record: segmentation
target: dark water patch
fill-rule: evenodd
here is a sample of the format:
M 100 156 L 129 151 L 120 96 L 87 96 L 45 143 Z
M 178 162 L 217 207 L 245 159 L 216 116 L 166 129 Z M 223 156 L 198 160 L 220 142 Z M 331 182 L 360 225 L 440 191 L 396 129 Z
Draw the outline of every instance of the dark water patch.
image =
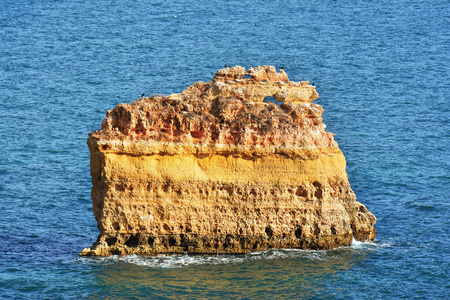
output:
M 418 202 L 408 202 L 410 203 L 406 203 L 406 207 L 409 208 L 417 209 L 423 211 L 435 211 L 436 209 L 433 205 L 429 205 Z

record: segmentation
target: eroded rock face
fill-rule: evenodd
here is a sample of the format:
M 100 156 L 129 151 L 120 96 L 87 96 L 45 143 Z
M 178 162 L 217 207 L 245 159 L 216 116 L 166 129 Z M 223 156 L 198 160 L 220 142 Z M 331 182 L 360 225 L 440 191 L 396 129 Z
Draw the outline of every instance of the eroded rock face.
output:
M 120 104 L 108 112 L 101 129 L 90 134 L 88 142 L 91 153 L 92 194 L 94 213 L 100 232 L 97 242 L 91 247 L 82 251 L 81 255 L 184 253 L 244 253 L 275 248 L 329 249 L 350 244 L 353 238 L 360 240 L 372 240 L 375 236 L 375 218 L 356 198 L 347 179 L 345 159 L 331 133 L 327 132 L 322 121 L 323 107 L 311 102 L 318 97 L 315 87 L 306 82 L 291 82 L 283 69 L 278 74 L 273 66 L 266 66 L 247 69 L 237 66 L 218 70 L 210 83 L 197 82 L 178 95 L 144 97 L 131 104 Z M 264 101 L 268 96 L 283 104 Z

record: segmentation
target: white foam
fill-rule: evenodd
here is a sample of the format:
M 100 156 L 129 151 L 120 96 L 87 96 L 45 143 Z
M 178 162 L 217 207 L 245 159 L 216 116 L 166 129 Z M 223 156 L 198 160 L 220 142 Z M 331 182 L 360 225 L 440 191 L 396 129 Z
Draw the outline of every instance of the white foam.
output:
M 353 238 L 352 242 L 350 246 L 351 248 L 356 249 L 369 249 L 378 248 L 389 247 L 393 245 L 391 244 L 378 244 L 376 239 L 375 242 L 367 241 L 358 241 Z
M 169 269 L 184 268 L 197 265 L 209 265 L 236 264 L 259 260 L 286 259 L 295 259 L 299 258 L 313 261 L 324 260 L 339 257 L 355 251 L 358 253 L 375 251 L 381 247 L 388 247 L 392 245 L 388 244 L 381 244 L 368 241 L 364 242 L 353 240 L 350 246 L 337 248 L 332 250 L 313 250 L 291 249 L 274 249 L 258 252 L 254 252 L 243 255 L 225 255 L 221 254 L 215 255 L 191 255 L 185 254 L 171 255 L 143 256 L 138 255 L 118 256 L 114 255 L 106 258 L 92 258 L 87 260 L 81 257 L 82 263 L 92 264 L 104 264 L 127 263 L 157 269 Z

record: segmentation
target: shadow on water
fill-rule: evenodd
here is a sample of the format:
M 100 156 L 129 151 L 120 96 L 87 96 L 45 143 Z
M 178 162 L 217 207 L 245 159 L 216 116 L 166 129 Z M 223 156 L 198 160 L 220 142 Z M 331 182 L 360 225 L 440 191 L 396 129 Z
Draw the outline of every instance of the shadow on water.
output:
M 220 298 L 225 297 L 242 298 L 272 296 L 279 294 L 285 297 L 297 297 L 301 294 L 305 297 L 312 297 L 327 294 L 335 287 L 339 290 L 340 277 L 352 268 L 352 266 L 365 260 L 370 254 L 376 250 L 377 245 L 365 243 L 355 243 L 351 246 L 328 251 L 280 250 L 273 250 L 236 256 L 226 255 L 213 256 L 209 255 L 182 255 L 147 257 L 134 255 L 121 257 L 115 256 L 103 259 L 89 259 L 83 262 L 101 266 L 95 275 L 95 283 L 100 290 L 97 296 L 108 298 L 117 297 L 118 293 L 130 292 L 126 297 L 183 298 L 195 297 Z

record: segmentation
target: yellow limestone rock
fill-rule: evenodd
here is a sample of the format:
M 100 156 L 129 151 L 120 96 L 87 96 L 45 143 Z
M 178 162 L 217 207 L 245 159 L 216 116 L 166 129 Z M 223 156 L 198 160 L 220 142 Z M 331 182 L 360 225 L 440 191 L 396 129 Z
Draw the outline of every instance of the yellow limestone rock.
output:
M 108 112 L 101 129 L 90 134 L 88 143 L 91 154 L 92 196 L 94 213 L 100 233 L 96 243 L 91 247 L 82 251 L 81 255 L 184 253 L 244 253 L 274 248 L 329 249 L 350 244 L 353 238 L 360 240 L 372 240 L 375 236 L 374 226 L 376 219 L 356 198 L 347 179 L 345 159 L 332 134 L 326 131 L 322 119 L 323 107 L 311 102 L 318 97 L 315 87 L 306 82 L 292 82 L 282 69 L 278 74 L 273 66 L 265 66 L 247 69 L 236 66 L 219 70 L 210 83 L 197 82 L 178 95 L 144 97 L 131 104 L 120 104 Z M 282 104 L 263 101 L 269 97 Z

